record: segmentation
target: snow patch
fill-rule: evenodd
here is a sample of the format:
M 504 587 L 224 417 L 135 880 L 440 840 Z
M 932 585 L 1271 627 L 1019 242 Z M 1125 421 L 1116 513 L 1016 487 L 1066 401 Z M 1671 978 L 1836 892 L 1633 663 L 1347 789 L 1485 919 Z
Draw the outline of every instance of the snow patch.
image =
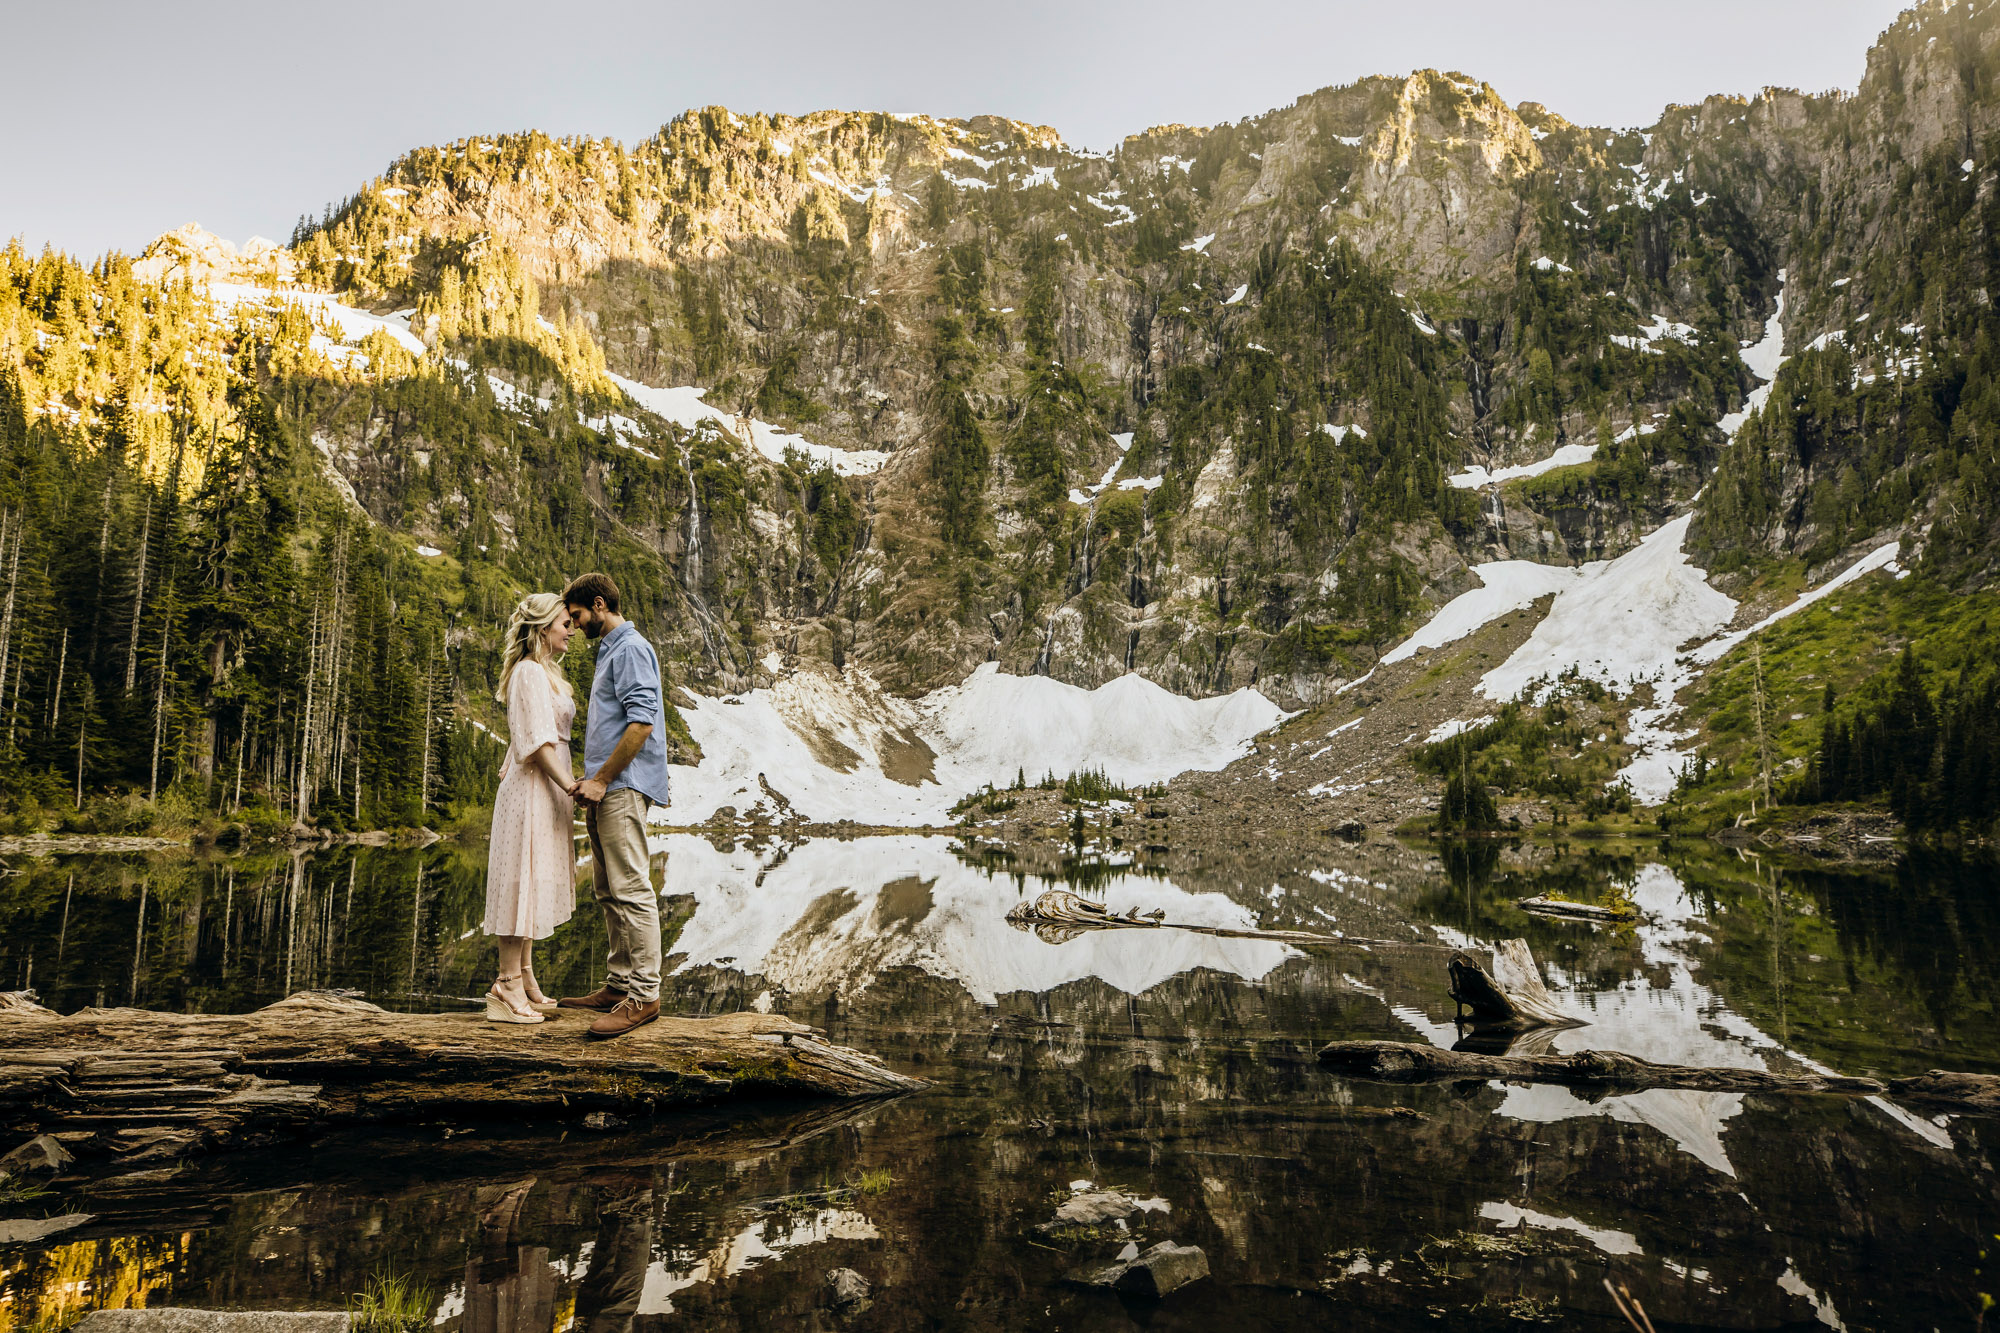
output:
M 317 320 L 322 318 L 338 327 L 345 342 L 357 343 L 379 328 L 407 350 L 420 357 L 426 350 L 424 343 L 410 332 L 407 311 L 383 317 L 343 304 L 330 295 L 289 288 L 269 288 L 246 284 L 216 282 L 208 285 L 209 296 L 217 305 L 231 309 L 244 305 L 267 307 L 296 305 Z
M 1642 325 L 1639 336 L 1621 335 L 1610 335 L 1611 342 L 1622 347 L 1656 355 L 1664 355 L 1664 351 L 1658 344 L 1669 341 L 1692 345 L 1696 340 L 1696 332 L 1692 326 L 1676 322 L 1656 314 L 1649 323 Z
M 1740 350 L 1741 359 L 1761 384 L 1748 395 L 1742 409 L 1722 417 L 1718 423 L 1725 435 L 1732 438 L 1750 416 L 1760 411 L 1769 397 L 1772 383 L 1785 360 L 1783 320 L 1785 305 L 1787 270 L 1780 270 L 1777 276 L 1779 285 L 1773 314 L 1765 324 L 1763 334 L 1759 341 Z
M 1538 1229 L 1567 1231 L 1581 1236 L 1607 1255 L 1641 1255 L 1644 1251 L 1632 1233 L 1592 1227 L 1574 1218 L 1543 1213 L 1503 1202 L 1488 1202 L 1481 1205 L 1480 1217 L 1497 1222 L 1500 1230 L 1517 1229 L 1527 1225 Z
M 788 449 L 798 451 L 815 462 L 829 465 L 839 476 L 868 475 L 880 470 L 888 460 L 887 452 L 876 450 L 847 450 L 818 444 L 759 420 L 728 415 L 702 401 L 706 389 L 687 386 L 657 388 L 613 374 L 609 377 L 639 406 L 684 429 L 693 430 L 709 422 L 742 441 L 773 462 L 782 463 Z M 637 434 L 637 424 L 625 418 L 611 420 L 626 423 Z
M 1528 607 L 1543 596 L 1562 593 L 1584 578 L 1584 570 L 1545 565 L 1525 560 L 1489 562 L 1472 568 L 1484 585 L 1454 598 L 1418 631 L 1383 657 L 1382 662 L 1389 665 L 1464 638 L 1499 617 Z
M 1597 453 L 1597 444 L 1579 444 L 1563 445 L 1546 458 L 1533 463 L 1505 467 L 1491 471 L 1480 465 L 1474 465 L 1464 472 L 1450 475 L 1447 479 L 1452 486 L 1461 489 L 1479 489 L 1519 478 L 1537 476 L 1557 468 L 1590 461 Z
M 1674 783 L 1673 746 L 1683 735 L 1661 728 L 1663 720 L 1674 711 L 1673 695 L 1693 678 L 1679 651 L 1683 644 L 1712 635 L 1728 624 L 1738 604 L 1706 583 L 1703 572 L 1689 564 L 1682 547 L 1692 515 L 1684 515 L 1663 525 L 1623 557 L 1584 565 L 1574 585 L 1558 593 L 1549 613 L 1519 650 L 1481 680 L 1479 692 L 1496 701 L 1517 697 L 1535 680 L 1551 680 L 1572 668 L 1623 696 L 1641 682 L 1653 685 L 1653 706 L 1634 710 L 1627 742 L 1641 751 L 1621 775 L 1645 804 L 1657 804 L 1670 794 Z
M 944 150 L 948 156 L 954 159 L 969 161 L 977 165 L 982 171 L 991 169 L 994 164 L 993 160 L 981 157 L 961 148 L 954 146 L 947 146 Z
M 1472 719 L 1451 719 L 1439 724 L 1426 738 L 1426 744 L 1435 744 L 1467 731 L 1484 726 L 1494 721 L 1492 715 L 1485 715 Z
M 810 442 L 802 436 L 784 431 L 760 420 L 751 419 L 748 424 L 752 447 L 772 462 L 782 463 L 788 451 L 798 451 L 815 462 L 829 465 L 838 476 L 868 475 L 878 471 L 887 463 L 888 453 L 878 450 L 846 450 Z

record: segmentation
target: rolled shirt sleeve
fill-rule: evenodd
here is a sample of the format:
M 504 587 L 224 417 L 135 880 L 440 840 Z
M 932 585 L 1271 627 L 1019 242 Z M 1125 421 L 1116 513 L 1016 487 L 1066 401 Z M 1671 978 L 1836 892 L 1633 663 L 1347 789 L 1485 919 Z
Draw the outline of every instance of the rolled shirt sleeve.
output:
M 662 720 L 665 707 L 658 656 L 652 647 L 628 621 L 600 643 L 585 729 L 586 770 L 593 774 L 602 769 L 631 724 L 647 725 L 652 728 L 627 766 L 606 785 L 609 792 L 628 787 L 640 791 L 657 805 L 669 803 L 669 773 Z
M 621 643 L 613 663 L 613 687 L 620 699 L 626 726 L 637 724 L 657 727 L 660 717 L 661 684 L 657 659 L 647 641 L 634 634 Z

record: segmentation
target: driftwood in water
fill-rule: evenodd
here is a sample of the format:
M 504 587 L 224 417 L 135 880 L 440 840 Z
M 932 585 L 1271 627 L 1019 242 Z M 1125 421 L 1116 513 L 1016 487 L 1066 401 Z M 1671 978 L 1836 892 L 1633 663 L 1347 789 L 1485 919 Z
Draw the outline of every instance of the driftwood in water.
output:
M 1759 1070 L 1657 1064 L 1619 1052 L 1582 1051 L 1571 1055 L 1497 1055 L 1445 1049 L 1423 1044 L 1374 1041 L 1335 1041 L 1318 1051 L 1319 1062 L 1350 1076 L 1386 1082 L 1407 1083 L 1468 1078 L 1563 1084 L 1620 1092 L 1651 1088 L 1752 1093 L 1830 1093 L 1864 1096 L 1885 1095 L 1926 1109 L 1964 1114 L 2000 1114 L 2000 1076 L 1939 1070 L 1880 1082 L 1872 1078 L 1814 1074 L 1788 1075 Z
M 1875 1079 L 1810 1074 L 1794 1076 L 1741 1068 L 1710 1068 L 1657 1064 L 1619 1052 L 1585 1051 L 1570 1055 L 1505 1056 L 1456 1051 L 1423 1044 L 1373 1041 L 1336 1041 L 1318 1051 L 1320 1062 L 1348 1075 L 1388 1082 L 1419 1082 L 1465 1078 L 1496 1079 L 1590 1087 L 1620 1091 L 1655 1088 L 1755 1093 L 1786 1092 L 1880 1095 L 1890 1089 Z
M 1898 1100 L 1935 1109 L 1965 1113 L 2000 1114 L 2000 1076 L 1933 1070 L 1923 1074 L 1889 1080 L 1889 1093 Z
M 1617 909 L 1540 896 L 1520 900 L 1517 905 L 1532 913 L 1614 924 L 1620 924 L 1637 920 L 1638 912 L 1627 909 Z
M 1454 952 L 1448 962 L 1449 994 L 1458 1005 L 1470 1012 L 1473 1025 L 1498 1029 L 1583 1026 L 1585 1022 L 1560 1010 L 1547 990 L 1525 940 L 1511 939 L 1493 945 L 1494 970 L 1490 975 L 1473 955 L 1462 950 Z
M 524 1122 L 577 1118 L 596 1110 L 631 1116 L 749 1093 L 855 1098 L 892 1095 L 924 1086 L 866 1054 L 822 1041 L 811 1028 L 780 1016 L 746 1013 L 707 1018 L 664 1017 L 619 1039 L 592 1043 L 582 1035 L 591 1015 L 571 1012 L 531 1026 L 491 1024 L 474 1015 L 405 1015 L 326 993 L 304 993 L 247 1015 L 180 1015 L 128 1009 L 87 1009 L 65 1018 L 45 1009 L 12 1007 L 0 1028 L 0 1128 L 20 1134 L 51 1131 L 71 1150 L 155 1159 L 312 1133 L 316 1128 L 382 1121 L 427 1122 L 488 1118 Z
M 1353 945 L 1379 942 L 1313 932 L 1220 927 L 1167 922 L 1161 909 L 1145 915 L 1112 913 L 1105 905 L 1058 888 L 1044 892 L 1031 902 L 1019 903 L 1006 914 L 1007 921 L 1018 928 L 1032 931 L 1047 943 L 1064 943 L 1089 930 L 1125 928 L 1173 929 L 1219 937 L 1270 940 L 1302 944 Z

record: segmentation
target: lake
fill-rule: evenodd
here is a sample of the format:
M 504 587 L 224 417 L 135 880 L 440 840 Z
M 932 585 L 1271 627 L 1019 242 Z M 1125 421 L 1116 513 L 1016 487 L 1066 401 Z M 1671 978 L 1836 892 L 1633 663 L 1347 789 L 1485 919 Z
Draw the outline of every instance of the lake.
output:
M 578 1123 L 484 1123 L 336 1135 L 303 1148 L 227 1154 L 151 1171 L 105 1168 L 4 1214 L 93 1213 L 57 1244 L 0 1250 L 0 1329 L 52 1327 L 100 1305 L 334 1308 L 377 1273 L 414 1276 L 442 1329 L 1186 1328 L 1624 1327 L 1601 1283 L 1609 1276 L 1641 1298 L 1660 1327 L 1970 1328 L 1982 1288 L 1980 1249 L 2000 1230 L 1992 1121 L 1921 1116 L 1890 1101 L 1661 1091 L 1609 1096 L 1479 1081 L 1409 1088 L 1343 1080 L 1319 1069 L 1316 1046 L 1335 1037 L 1455 1042 L 1441 946 L 1525 937 L 1561 1003 L 1590 1024 L 1544 1038 L 1545 1050 L 1615 1049 L 1670 1062 L 1893 1076 L 1937 1067 L 2000 1073 L 1989 962 L 2000 924 L 1992 862 L 1914 856 L 1871 870 L 1798 867 L 1704 847 L 1422 848 L 1392 859 L 1311 847 L 1258 864 L 1161 871 L 1081 863 L 1053 880 L 1009 872 L 928 836 L 734 845 L 675 834 L 654 839 L 674 963 L 663 1001 L 672 1012 L 783 1011 L 936 1083 L 928 1092 L 870 1106 L 744 1104 L 596 1132 Z M 443 845 L 293 855 L 12 857 L 0 882 L 0 989 L 34 988 L 48 1005 L 240 1012 L 307 988 L 349 988 L 388 1008 L 469 1009 L 492 976 L 492 946 L 480 934 L 482 852 Z M 1376 943 L 1313 947 L 1168 929 L 1035 934 L 1006 922 L 1009 907 L 1059 886 L 1186 925 L 1344 932 Z M 1201 1245 L 1213 1275 L 1155 1304 L 1065 1280 L 1112 1259 L 1128 1240 Z M 544 988 L 579 994 L 602 979 L 603 930 L 586 892 L 575 918 L 537 952 Z M 1531 917 L 1516 900 L 1549 891 L 1637 906 L 1640 923 L 1617 929 Z M 1112 1187 L 1150 1204 L 1124 1223 L 1089 1229 L 1056 1221 L 1066 1200 Z M 867 1304 L 833 1307 L 827 1274 L 844 1268 L 871 1284 Z

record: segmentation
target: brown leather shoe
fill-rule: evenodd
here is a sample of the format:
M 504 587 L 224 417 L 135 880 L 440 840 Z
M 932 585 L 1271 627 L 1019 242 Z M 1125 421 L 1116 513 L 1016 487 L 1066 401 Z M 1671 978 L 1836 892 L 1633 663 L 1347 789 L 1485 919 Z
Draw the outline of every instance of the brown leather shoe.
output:
M 590 995 L 579 997 L 564 997 L 557 1001 L 558 1007 L 590 1010 L 602 1013 L 607 1013 L 614 1009 L 625 996 L 623 992 L 611 988 L 607 986 Z
M 592 1023 L 587 1034 L 593 1038 L 607 1038 L 619 1036 L 657 1019 L 660 1007 L 658 1001 L 642 1002 L 629 997 L 622 997 L 615 1007 Z

